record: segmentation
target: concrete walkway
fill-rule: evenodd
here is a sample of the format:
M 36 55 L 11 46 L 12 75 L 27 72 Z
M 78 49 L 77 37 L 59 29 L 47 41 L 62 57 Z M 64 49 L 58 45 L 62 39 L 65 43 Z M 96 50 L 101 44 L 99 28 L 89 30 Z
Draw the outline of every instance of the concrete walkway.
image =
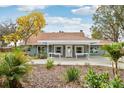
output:
M 88 59 L 86 58 L 77 58 L 79 59 L 73 58 L 53 58 L 55 62 L 53 63 L 57 65 L 59 64 L 62 65 L 87 65 L 85 64 L 93 65 L 106 66 L 111 67 L 111 63 L 109 59 L 107 58 L 106 58 L 99 56 L 95 56 L 93 57 L 93 56 Z M 45 59 L 35 59 L 37 60 L 32 60 L 31 64 L 45 64 L 47 60 Z M 119 63 L 119 66 L 118 67 L 122 69 L 124 69 L 124 63 Z

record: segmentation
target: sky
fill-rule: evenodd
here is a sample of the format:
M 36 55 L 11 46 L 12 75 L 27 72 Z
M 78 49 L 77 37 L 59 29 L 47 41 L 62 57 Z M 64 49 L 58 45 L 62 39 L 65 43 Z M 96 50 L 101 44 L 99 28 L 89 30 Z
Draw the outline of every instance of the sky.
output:
M 97 8 L 97 6 L 88 5 L 76 6 L 59 5 L 55 5 L 43 6 L 45 5 L 39 6 L 41 5 L 33 6 L 25 6 L 27 5 L 21 6 L 15 6 L 17 5 L 10 6 L 6 6 L 2 5 L 4 6 L 0 6 L 0 22 L 6 21 L 6 20 L 10 19 L 14 21 L 18 18 L 18 17 L 26 15 L 32 11 L 39 11 L 43 12 L 45 19 L 47 24 L 45 28 L 42 29 L 46 32 L 59 32 L 60 30 L 66 32 L 80 32 L 78 31 L 83 30 L 86 36 L 90 36 L 91 32 L 90 31 L 91 26 L 93 25 L 93 21 L 92 18 L 94 13 Z

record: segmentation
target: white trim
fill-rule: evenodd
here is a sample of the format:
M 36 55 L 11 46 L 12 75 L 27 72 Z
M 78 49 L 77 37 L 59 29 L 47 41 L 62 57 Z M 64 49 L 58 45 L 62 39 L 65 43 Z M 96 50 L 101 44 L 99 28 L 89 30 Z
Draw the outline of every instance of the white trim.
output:
M 59 44 L 63 45 L 64 44 L 70 44 L 71 45 L 76 44 L 74 45 L 79 44 L 77 45 L 82 44 L 87 44 L 85 45 L 89 44 L 93 45 L 91 44 L 99 44 L 100 40 L 39 40 L 36 42 L 40 45 L 53 44 Z
M 84 53 L 84 46 L 80 45 L 76 46 L 75 47 L 75 55 L 77 53 L 76 50 L 77 52 L 77 47 L 81 47 L 82 49 L 82 53 Z
M 38 48 L 39 46 L 37 44 L 37 54 L 39 54 Z
M 56 47 L 61 47 L 61 53 L 59 54 L 63 55 L 63 46 L 59 45 L 54 45 L 54 53 L 56 53 Z
M 81 55 L 86 55 L 86 56 L 89 60 L 89 53 L 78 53 L 74 54 L 76 55 L 76 60 L 78 56 Z
M 49 57 L 53 58 L 52 57 L 52 53 L 54 55 L 58 55 L 60 59 L 62 55 L 59 53 L 55 53 L 49 52 Z
M 91 45 L 89 43 L 88 50 L 89 48 L 88 52 L 89 52 L 87 56 L 88 60 L 89 59 L 91 52 Z
M 47 43 L 47 54 L 49 58 L 49 45 Z
M 66 45 L 65 48 L 65 57 L 72 57 L 73 55 L 73 49 L 72 45 Z M 71 49 L 71 55 L 69 56 L 67 56 L 67 47 L 70 47 Z

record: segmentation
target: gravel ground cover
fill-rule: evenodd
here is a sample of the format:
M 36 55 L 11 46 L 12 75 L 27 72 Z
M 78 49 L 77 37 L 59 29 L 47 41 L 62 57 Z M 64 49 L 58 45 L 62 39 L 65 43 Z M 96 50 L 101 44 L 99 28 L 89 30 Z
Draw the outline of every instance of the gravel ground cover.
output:
M 86 75 L 88 68 L 88 66 L 87 65 L 83 66 L 80 66 L 76 65 L 75 67 L 81 70 L 81 73 L 79 81 L 71 82 L 69 83 L 65 82 L 64 78 L 64 74 L 66 70 L 70 67 L 73 67 L 69 65 L 62 65 L 54 66 L 52 69 L 48 70 L 46 69 L 45 65 L 33 65 L 33 67 L 32 72 L 24 77 L 24 81 L 23 86 L 27 88 L 27 87 L 30 88 L 79 88 L 84 87 L 84 76 Z M 92 66 L 93 68 L 97 73 L 108 72 L 110 77 L 112 78 L 113 77 L 112 70 L 110 67 L 96 66 Z M 124 78 L 124 70 L 120 70 L 120 75 L 123 80 Z

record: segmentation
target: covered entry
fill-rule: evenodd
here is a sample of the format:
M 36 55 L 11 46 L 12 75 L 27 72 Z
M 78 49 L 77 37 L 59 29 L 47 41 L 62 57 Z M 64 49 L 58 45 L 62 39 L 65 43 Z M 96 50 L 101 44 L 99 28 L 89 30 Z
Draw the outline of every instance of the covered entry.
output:
M 56 57 L 58 56 L 59 58 L 63 57 L 70 58 L 74 57 L 77 58 L 81 56 L 87 56 L 85 57 L 89 58 L 91 51 L 91 46 L 98 43 L 98 39 L 97 41 L 93 40 L 86 40 L 88 41 L 81 40 L 83 41 L 75 40 L 77 41 L 69 40 L 63 41 L 53 40 L 49 41 L 51 40 L 47 41 L 38 41 L 39 45 L 45 45 L 46 47 L 46 49 L 48 57 Z M 52 48 L 49 47 L 52 46 Z

